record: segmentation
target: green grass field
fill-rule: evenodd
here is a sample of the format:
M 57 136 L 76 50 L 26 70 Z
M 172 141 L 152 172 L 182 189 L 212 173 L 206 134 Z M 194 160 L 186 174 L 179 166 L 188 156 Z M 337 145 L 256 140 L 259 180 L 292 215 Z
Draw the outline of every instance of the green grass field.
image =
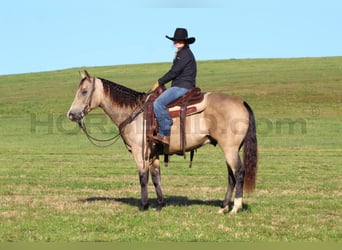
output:
M 227 186 L 227 172 L 222 152 L 218 147 L 206 146 L 200 149 L 195 156 L 192 170 L 188 168 L 188 162 L 181 157 L 172 156 L 169 168 L 162 167 L 162 183 L 167 205 L 160 213 L 154 211 L 155 197 L 153 186 L 150 182 L 151 209 L 146 212 L 139 212 L 137 206 L 140 196 L 140 186 L 133 160 L 121 141 L 108 148 L 97 148 L 90 144 L 74 123 L 67 120 L 66 116 L 79 81 L 78 68 L 51 72 L 0 76 L 0 163 L 0 241 L 77 241 L 172 241 L 226 242 L 233 241 L 338 241 L 342 240 L 342 136 L 342 57 L 324 58 L 272 59 L 249 60 L 198 61 L 198 85 L 205 91 L 219 91 L 242 97 L 253 109 L 256 117 L 259 147 L 259 166 L 256 192 L 244 199 L 244 210 L 234 216 L 217 214 Z M 157 78 L 169 68 L 170 64 L 154 64 L 87 68 L 91 74 L 112 80 L 134 89 L 148 91 Z M 103 138 L 110 137 L 117 130 L 100 109 L 88 115 L 87 122 L 92 134 Z

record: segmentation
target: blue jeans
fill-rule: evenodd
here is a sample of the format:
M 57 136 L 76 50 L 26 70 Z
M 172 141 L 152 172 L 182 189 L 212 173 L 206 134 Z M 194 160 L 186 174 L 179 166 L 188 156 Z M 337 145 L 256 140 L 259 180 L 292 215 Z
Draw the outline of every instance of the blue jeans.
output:
M 157 119 L 159 126 L 159 134 L 163 136 L 170 136 L 170 132 L 173 121 L 169 114 L 168 110 L 166 106 L 173 101 L 182 96 L 188 91 L 188 89 L 174 86 L 170 88 L 165 91 L 155 100 L 153 105 L 154 107 L 154 113 Z

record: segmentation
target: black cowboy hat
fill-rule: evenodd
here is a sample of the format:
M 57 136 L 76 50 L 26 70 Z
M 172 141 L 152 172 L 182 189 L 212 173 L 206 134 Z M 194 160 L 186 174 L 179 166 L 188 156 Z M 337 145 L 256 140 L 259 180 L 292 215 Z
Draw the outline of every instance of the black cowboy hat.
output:
M 166 39 L 167 38 L 173 41 L 178 40 L 185 41 L 189 44 L 191 44 L 195 42 L 195 38 L 193 37 L 188 38 L 188 33 L 186 29 L 184 28 L 177 28 L 174 33 L 174 37 L 171 37 L 166 35 Z

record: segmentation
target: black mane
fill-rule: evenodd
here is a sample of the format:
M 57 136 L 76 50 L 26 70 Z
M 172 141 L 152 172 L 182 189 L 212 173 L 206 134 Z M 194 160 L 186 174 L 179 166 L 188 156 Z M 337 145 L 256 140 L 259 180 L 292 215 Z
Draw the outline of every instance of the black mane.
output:
M 116 103 L 120 106 L 127 106 L 132 107 L 132 108 L 142 104 L 144 101 L 146 97 L 146 93 L 142 92 L 139 92 L 121 85 L 110 81 L 105 79 L 99 78 L 102 81 L 105 93 L 110 95 L 112 99 L 112 101 Z

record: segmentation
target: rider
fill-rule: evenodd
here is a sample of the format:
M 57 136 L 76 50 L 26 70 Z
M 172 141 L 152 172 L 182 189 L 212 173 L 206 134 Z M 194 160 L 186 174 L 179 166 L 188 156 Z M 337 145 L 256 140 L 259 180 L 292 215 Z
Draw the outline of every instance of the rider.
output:
M 172 81 L 171 87 L 162 93 L 155 101 L 153 105 L 154 109 L 154 113 L 157 119 L 159 126 L 159 133 L 152 138 L 165 144 L 170 144 L 170 132 L 173 122 L 166 106 L 173 101 L 184 95 L 189 89 L 195 87 L 196 83 L 196 77 L 197 69 L 195 57 L 189 47 L 189 45 L 195 42 L 195 38 L 193 37 L 188 38 L 188 31 L 184 28 L 177 28 L 174 33 L 174 37 L 165 36 L 167 38 L 173 41 L 175 47 L 177 48 L 171 69 L 155 83 L 152 89 L 153 90 L 160 86 L 164 85 L 170 81 Z

